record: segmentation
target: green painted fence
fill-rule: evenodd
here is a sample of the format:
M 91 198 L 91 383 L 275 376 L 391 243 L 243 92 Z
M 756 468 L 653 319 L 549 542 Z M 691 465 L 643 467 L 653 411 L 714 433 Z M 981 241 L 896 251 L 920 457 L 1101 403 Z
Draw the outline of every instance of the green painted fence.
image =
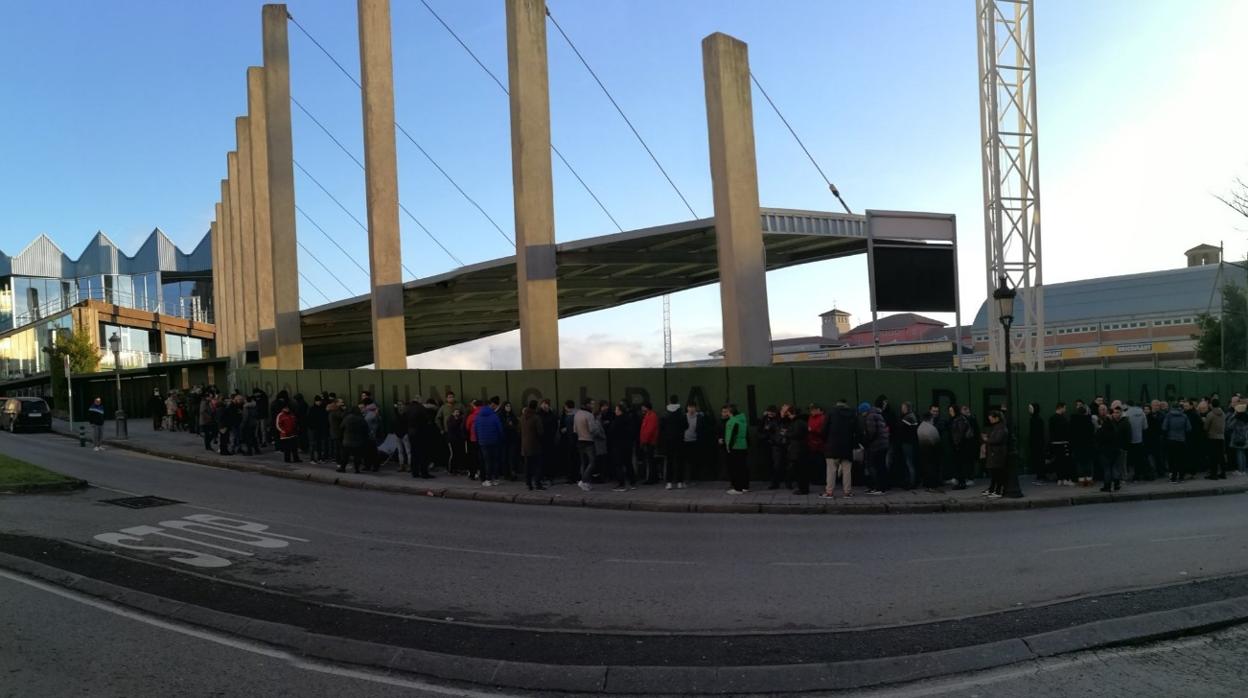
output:
M 1117 369 L 1074 370 L 1014 375 L 1014 400 L 1007 399 L 1004 373 L 883 370 L 812 367 L 763 367 L 747 368 L 500 370 L 324 370 L 276 371 L 251 368 L 234 370 L 234 385 L 241 389 L 261 388 L 272 395 L 281 390 L 308 395 L 325 390 L 355 400 L 361 390 L 370 391 L 390 418 L 393 404 L 419 397 L 440 402 L 448 391 L 456 393 L 462 401 L 498 397 L 519 406 L 531 400 L 549 399 L 558 406 L 568 399 L 624 401 L 635 406 L 647 401 L 660 409 L 674 394 L 680 403 L 694 402 L 709 414 L 717 415 L 722 404 L 733 401 L 757 425 L 766 406 L 789 402 L 805 408 L 810 403 L 829 405 L 842 398 L 853 404 L 886 396 L 895 407 L 908 400 L 922 413 L 931 405 L 968 404 L 981 419 L 988 410 L 1009 402 L 1018 405 L 1019 444 L 1027 444 L 1030 430 L 1025 404 L 1037 402 L 1046 420 L 1057 401 L 1091 400 L 1097 396 L 1141 402 L 1220 394 L 1225 399 L 1234 392 L 1248 392 L 1248 372 Z M 763 467 L 761 458 L 754 458 L 756 467 Z

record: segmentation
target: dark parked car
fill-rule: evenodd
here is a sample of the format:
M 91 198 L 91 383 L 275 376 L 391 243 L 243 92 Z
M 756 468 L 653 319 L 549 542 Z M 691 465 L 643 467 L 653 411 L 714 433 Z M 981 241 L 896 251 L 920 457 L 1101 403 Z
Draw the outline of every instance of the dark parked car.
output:
M 51 410 L 47 403 L 42 398 L 34 397 L 13 397 L 0 399 L 0 429 L 5 429 L 11 432 L 16 432 L 20 430 L 51 430 Z

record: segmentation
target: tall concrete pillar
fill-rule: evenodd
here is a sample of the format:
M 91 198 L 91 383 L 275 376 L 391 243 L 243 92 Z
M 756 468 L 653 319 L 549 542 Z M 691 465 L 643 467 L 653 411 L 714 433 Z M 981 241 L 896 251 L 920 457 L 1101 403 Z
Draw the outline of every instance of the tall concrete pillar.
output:
M 224 278 L 223 255 L 221 242 L 222 234 L 220 221 L 222 216 L 221 203 L 216 203 L 214 209 L 215 217 L 210 226 L 212 263 L 213 301 L 213 321 L 215 329 L 214 348 L 214 356 L 223 356 L 226 339 L 222 311 L 226 307 Z
M 276 362 L 279 369 L 303 369 L 303 361 L 299 301 L 292 142 L 287 24 L 288 15 L 285 4 L 265 4 L 262 11 L 262 31 L 265 80 L 264 101 L 268 171 L 269 202 L 275 317 Z
M 762 237 L 747 46 L 744 42 L 722 33 L 708 35 L 702 42 L 705 91 L 720 284 L 725 362 L 727 366 L 762 366 L 771 364 L 770 332 L 765 267 L 765 251 Z
M 357 0 L 358 16 L 364 138 L 374 364 L 377 369 L 402 369 L 407 367 L 397 180 L 390 4 L 388 0 Z
M 558 307 L 556 268 L 545 6 L 544 0 L 506 0 L 507 35 L 517 275 L 522 367 L 526 369 L 553 369 L 559 367 Z
M 277 369 L 272 251 L 270 224 L 270 200 L 268 182 L 267 122 L 264 104 L 265 98 L 264 68 L 250 67 L 247 72 L 252 182 L 255 273 L 254 280 L 257 298 L 257 319 L 261 369 Z
M 217 205 L 218 230 L 221 234 L 221 272 L 219 278 L 222 284 L 223 296 L 223 305 L 219 312 L 219 324 L 224 334 L 224 340 L 218 354 L 222 358 L 232 358 L 235 353 L 236 336 L 234 330 L 234 324 L 236 316 L 234 290 L 234 282 L 233 247 L 230 227 L 229 204 L 229 182 L 224 178 L 221 182 L 221 201 Z
M 249 119 L 239 116 L 236 120 L 236 135 L 238 151 L 238 181 L 239 237 L 241 245 L 241 273 L 243 278 L 244 320 L 246 351 L 259 351 L 258 320 L 258 296 L 255 283 L 257 274 L 254 250 L 254 217 L 250 129 Z
M 246 351 L 246 302 L 245 293 L 246 281 L 244 268 L 242 232 L 240 223 L 241 215 L 239 208 L 239 167 L 237 151 L 229 151 L 227 157 L 229 206 L 227 214 L 230 223 L 231 255 L 233 274 L 234 309 L 236 314 L 232 327 L 234 339 L 234 358 L 237 362 L 236 367 L 243 365 Z

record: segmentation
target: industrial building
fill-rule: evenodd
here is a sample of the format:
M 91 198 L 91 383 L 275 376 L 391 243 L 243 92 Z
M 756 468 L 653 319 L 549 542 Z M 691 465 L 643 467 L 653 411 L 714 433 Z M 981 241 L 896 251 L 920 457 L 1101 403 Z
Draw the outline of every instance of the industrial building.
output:
M 1245 270 L 1223 262 L 1219 247 L 1201 245 L 1186 251 L 1187 266 L 1182 268 L 1044 285 L 1045 318 L 1044 359 L 1047 369 L 1086 367 L 1141 368 L 1164 367 L 1198 368 L 1196 353 L 1199 317 L 1206 313 L 1216 317 L 1222 313 L 1222 291 L 1226 284 L 1245 286 Z M 982 305 L 964 342 L 971 345 L 973 353 L 963 358 L 965 368 L 987 368 L 988 362 L 987 302 Z M 1021 301 L 1015 301 L 1014 341 L 1020 341 L 1030 329 Z

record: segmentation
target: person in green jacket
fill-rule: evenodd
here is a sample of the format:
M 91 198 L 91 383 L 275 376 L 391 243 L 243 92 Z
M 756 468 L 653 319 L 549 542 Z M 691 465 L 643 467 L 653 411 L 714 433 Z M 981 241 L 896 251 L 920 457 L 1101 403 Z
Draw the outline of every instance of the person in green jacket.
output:
M 749 491 L 748 439 L 747 435 L 748 425 L 745 415 L 741 413 L 735 404 L 727 404 L 722 408 L 721 415 L 726 420 L 722 445 L 726 449 L 731 489 L 726 492 L 730 495 L 739 495 Z

